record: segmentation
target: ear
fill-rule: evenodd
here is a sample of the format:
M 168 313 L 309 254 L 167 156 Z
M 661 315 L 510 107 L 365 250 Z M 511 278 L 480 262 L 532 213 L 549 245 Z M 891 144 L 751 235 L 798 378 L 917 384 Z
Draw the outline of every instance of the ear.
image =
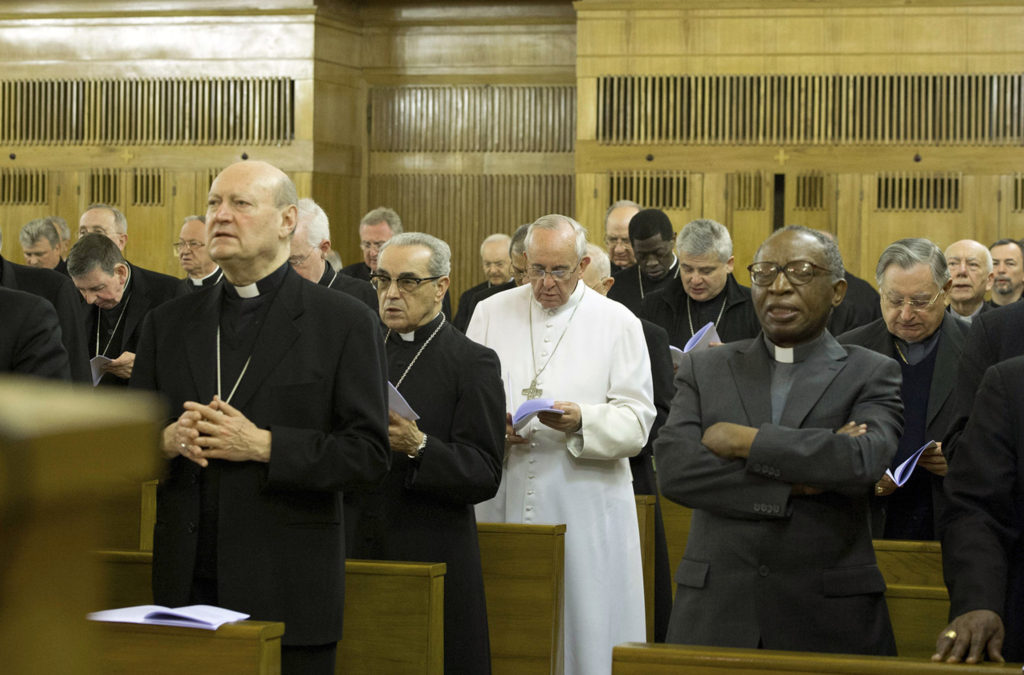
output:
M 319 246 L 317 247 L 320 252 L 322 258 L 326 257 L 326 255 L 330 252 L 331 248 L 331 243 L 329 239 L 321 242 Z
M 583 271 L 585 271 L 588 266 L 590 262 L 589 256 L 584 256 L 580 261 L 579 265 L 581 275 Z
M 450 279 L 448 276 L 444 276 L 437 280 L 437 286 L 438 292 L 436 297 L 436 301 L 441 302 L 450 285 Z
M 838 307 L 842 302 L 846 293 L 848 285 L 846 279 L 842 279 L 833 284 L 833 292 L 832 307 Z
M 605 294 L 612 288 L 616 281 L 613 277 L 609 276 L 602 280 L 601 284 L 603 285 Z
M 730 274 L 733 272 L 734 266 L 734 256 L 730 256 L 728 260 L 726 261 L 725 266 L 727 273 Z
M 297 206 L 293 204 L 286 207 L 282 212 L 282 220 L 280 226 L 279 236 L 283 239 L 287 239 L 291 237 L 297 225 Z
M 988 275 L 985 287 L 985 291 L 990 291 L 993 285 L 994 281 L 994 272 L 990 272 Z
M 120 250 L 123 251 L 126 245 L 128 236 L 126 233 L 120 234 L 116 234 L 117 240 L 117 244 Z
M 123 284 L 127 279 L 129 275 L 129 269 L 127 265 L 123 263 L 117 263 L 114 268 L 114 276 Z

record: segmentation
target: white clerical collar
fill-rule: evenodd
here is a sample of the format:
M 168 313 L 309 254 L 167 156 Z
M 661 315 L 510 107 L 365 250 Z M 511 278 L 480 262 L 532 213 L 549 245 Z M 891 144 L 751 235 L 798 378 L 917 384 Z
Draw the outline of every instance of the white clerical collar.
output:
M 401 332 L 398 333 L 402 340 L 406 342 L 412 342 L 415 340 L 416 330 L 415 328 L 413 331 L 403 333 Z M 441 312 L 439 312 L 421 327 L 425 327 L 429 326 L 434 323 L 437 319 Z
M 781 363 L 789 364 L 801 362 L 806 360 L 817 350 L 824 340 L 825 330 L 821 334 L 808 342 L 799 344 L 795 347 L 783 347 L 776 345 L 769 340 L 767 336 L 764 336 L 764 343 L 769 353 L 776 362 Z
M 196 286 L 202 286 L 205 281 L 213 277 L 222 273 L 221 268 L 220 270 L 219 266 L 214 268 L 212 272 L 205 276 L 200 278 L 189 277 L 189 281 Z
M 260 292 L 256 283 L 252 283 L 244 286 L 234 286 L 234 289 L 241 298 L 252 298 L 260 296 Z
M 577 285 L 567 301 L 563 305 L 553 308 L 547 308 L 543 307 L 533 294 L 532 287 L 530 294 L 531 304 L 548 316 L 554 316 L 568 309 L 573 309 L 582 299 L 586 286 L 581 279 L 577 281 Z

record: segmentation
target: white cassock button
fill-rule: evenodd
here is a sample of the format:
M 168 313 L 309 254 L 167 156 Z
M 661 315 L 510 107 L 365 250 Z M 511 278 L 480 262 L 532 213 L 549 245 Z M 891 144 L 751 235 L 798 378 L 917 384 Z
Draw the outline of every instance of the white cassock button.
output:
M 531 480 L 535 478 L 535 476 L 534 474 L 530 474 L 529 473 L 528 478 L 531 479 Z
M 529 463 L 531 464 L 535 463 L 536 460 L 534 458 L 530 458 L 532 459 L 529 459 Z
M 535 494 L 535 491 L 531 489 L 532 490 L 529 490 L 527 494 L 532 496 L 533 495 Z
M 531 506 L 527 506 L 526 509 L 526 511 L 532 511 L 533 509 L 533 507 Z
M 537 445 L 537 443 L 536 442 L 532 442 L 531 445 L 531 447 L 536 447 Z M 533 461 L 532 459 L 531 462 Z

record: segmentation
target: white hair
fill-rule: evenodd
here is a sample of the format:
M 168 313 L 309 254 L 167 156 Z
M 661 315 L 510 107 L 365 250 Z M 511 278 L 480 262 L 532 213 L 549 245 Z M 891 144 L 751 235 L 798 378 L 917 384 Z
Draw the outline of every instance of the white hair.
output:
M 561 228 L 563 223 L 569 224 L 572 229 L 575 236 L 575 252 L 578 259 L 582 259 L 586 255 L 587 237 L 586 231 L 582 225 L 570 217 L 558 214 L 550 214 L 538 218 L 530 227 L 525 239 L 525 249 L 529 249 L 536 229 L 557 230 Z
M 306 226 L 306 234 L 307 242 L 310 246 L 317 247 L 324 241 L 330 241 L 329 221 L 328 217 L 322 208 L 313 200 L 309 198 L 301 198 L 297 203 L 299 217 Z
M 511 238 L 509 235 L 502 233 L 496 233 L 490 235 L 483 240 L 480 247 L 480 254 L 483 258 L 483 251 L 485 246 L 492 243 L 501 243 L 506 249 L 510 246 Z
M 611 269 L 609 257 L 605 251 L 600 247 L 592 243 L 587 243 L 586 255 L 590 260 L 589 267 L 594 268 L 601 280 L 611 276 Z

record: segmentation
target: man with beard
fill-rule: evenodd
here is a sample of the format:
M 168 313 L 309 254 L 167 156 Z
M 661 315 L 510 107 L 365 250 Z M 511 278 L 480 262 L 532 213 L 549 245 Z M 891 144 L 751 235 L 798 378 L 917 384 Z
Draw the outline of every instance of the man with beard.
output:
M 991 291 L 990 306 L 995 307 L 1005 306 L 1019 301 L 1024 293 L 1024 250 L 1018 241 L 1011 239 L 1001 239 L 990 246 L 994 270 L 994 279 Z

